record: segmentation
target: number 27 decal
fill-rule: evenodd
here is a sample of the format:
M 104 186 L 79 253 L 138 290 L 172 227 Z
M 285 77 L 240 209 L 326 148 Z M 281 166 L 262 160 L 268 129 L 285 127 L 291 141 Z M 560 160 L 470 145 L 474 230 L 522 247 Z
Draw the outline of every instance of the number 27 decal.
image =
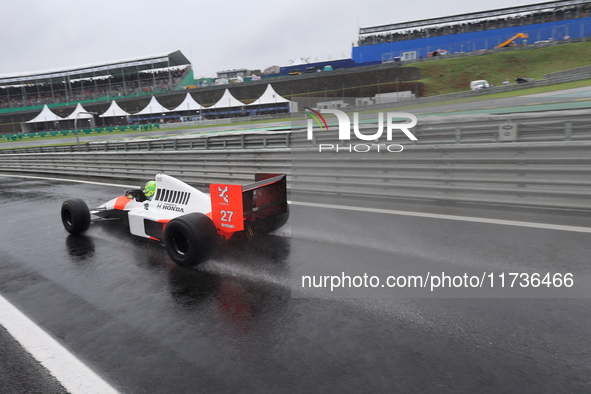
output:
M 233 214 L 233 211 L 231 211 L 221 210 L 220 215 L 221 213 L 221 219 L 219 220 L 226 222 L 231 222 Z

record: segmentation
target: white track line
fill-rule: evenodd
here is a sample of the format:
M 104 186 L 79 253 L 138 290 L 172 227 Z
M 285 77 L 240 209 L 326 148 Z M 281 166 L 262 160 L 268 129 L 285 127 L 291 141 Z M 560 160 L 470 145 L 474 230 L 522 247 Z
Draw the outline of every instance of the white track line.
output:
M 523 227 L 564 231 L 587 233 L 591 233 L 591 228 L 585 227 L 530 222 L 514 221 L 508 220 L 472 217 L 416 212 L 401 211 L 363 207 L 345 206 L 326 204 L 299 202 L 291 202 L 292 205 L 306 206 L 333 209 L 365 212 L 380 213 L 394 215 L 417 217 L 440 219 L 479 223 L 494 224 Z
M 119 393 L 88 367 L 79 360 L 42 329 L 0 295 L 0 323 L 20 344 L 28 352 L 59 381 L 62 386 L 71 394 L 84 394 Z M 35 179 L 52 180 L 121 187 L 136 187 L 134 186 L 87 181 L 47 177 L 2 174 L 2 176 Z
M 109 183 L 101 182 L 97 182 L 81 180 L 77 180 L 60 178 L 45 177 L 37 176 L 18 175 L 10 174 L 0 174 L 0 176 L 13 177 L 28 178 L 35 179 L 52 180 L 61 181 L 65 181 L 77 183 L 83 183 L 88 184 L 103 185 L 119 187 L 131 188 L 135 188 L 139 186 L 134 186 L 118 184 Z
M 0 323 L 21 345 L 27 351 L 60 382 L 63 387 L 71 394 L 118 394 L 116 390 L 62 346 L 54 339 L 4 298 L 0 295 Z

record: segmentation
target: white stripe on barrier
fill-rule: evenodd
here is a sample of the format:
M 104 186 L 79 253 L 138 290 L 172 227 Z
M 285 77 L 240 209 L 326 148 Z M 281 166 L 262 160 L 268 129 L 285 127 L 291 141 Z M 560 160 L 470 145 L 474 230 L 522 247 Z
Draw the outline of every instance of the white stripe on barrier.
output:
M 16 177 L 36 179 L 64 181 L 89 184 L 102 185 L 127 188 L 137 188 L 140 186 L 136 186 L 117 184 L 101 182 L 97 182 L 81 180 L 76 180 L 60 178 L 45 177 L 37 176 L 20 175 L 8 174 L 0 174 L 1 176 L 12 177 Z

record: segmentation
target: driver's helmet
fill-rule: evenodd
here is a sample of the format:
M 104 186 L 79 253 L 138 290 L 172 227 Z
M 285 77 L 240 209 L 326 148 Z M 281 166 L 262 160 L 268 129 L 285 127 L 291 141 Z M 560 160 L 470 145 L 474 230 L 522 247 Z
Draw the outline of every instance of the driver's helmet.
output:
M 148 181 L 145 185 L 143 189 L 143 192 L 147 199 L 149 199 L 154 195 L 156 188 L 156 182 L 154 181 Z

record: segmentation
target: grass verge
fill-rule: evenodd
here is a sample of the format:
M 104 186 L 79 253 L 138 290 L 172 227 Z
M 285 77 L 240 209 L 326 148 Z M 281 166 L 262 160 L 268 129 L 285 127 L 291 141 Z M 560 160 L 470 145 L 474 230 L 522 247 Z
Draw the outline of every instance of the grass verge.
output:
M 564 44 L 541 48 L 536 48 L 503 52 L 487 55 L 445 59 L 411 64 L 403 67 L 415 67 L 420 69 L 422 78 L 419 82 L 425 82 L 425 96 L 445 94 L 469 90 L 470 81 L 483 79 L 495 85 L 501 85 L 506 78 L 513 82 L 516 77 L 543 79 L 544 74 L 571 69 L 591 64 L 591 42 L 585 42 Z

